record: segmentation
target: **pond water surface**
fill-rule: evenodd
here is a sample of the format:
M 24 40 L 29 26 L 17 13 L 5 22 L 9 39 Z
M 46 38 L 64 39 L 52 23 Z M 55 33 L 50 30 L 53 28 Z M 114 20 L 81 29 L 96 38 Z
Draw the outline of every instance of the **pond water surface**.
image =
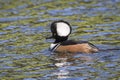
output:
M 118 0 L 61 0 L 21 0 L 15 1 L 17 0 L 0 0 L 0 80 L 120 80 L 120 1 Z M 50 23 L 56 20 L 64 20 L 68 21 L 71 25 L 73 29 L 72 33 L 69 39 L 81 40 L 88 41 L 96 45 L 100 50 L 100 52 L 93 54 L 84 54 L 78 53 L 72 54 L 68 53 L 64 54 L 59 54 L 57 53 L 53 54 L 48 50 L 50 43 L 55 40 L 46 40 L 47 36 L 51 35 L 50 30 Z

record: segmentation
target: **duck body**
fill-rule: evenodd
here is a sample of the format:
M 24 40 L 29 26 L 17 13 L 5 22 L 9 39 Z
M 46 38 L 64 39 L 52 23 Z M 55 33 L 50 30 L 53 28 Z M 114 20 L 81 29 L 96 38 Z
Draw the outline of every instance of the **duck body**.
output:
M 55 45 L 55 43 L 51 44 L 50 50 L 56 52 L 67 53 L 65 52 L 74 53 L 79 53 L 77 52 L 85 53 L 89 53 L 87 54 L 91 53 L 98 52 L 98 48 L 91 43 L 85 41 L 77 42 L 79 41 L 70 40 L 66 40 L 68 41 L 64 41 L 60 43 L 56 43 Z
M 54 38 L 55 40 L 55 42 L 50 45 L 50 50 L 54 52 L 56 52 L 67 53 L 65 52 L 74 53 L 80 52 L 83 53 L 91 53 L 98 52 L 99 51 L 97 47 L 93 45 L 93 44 L 86 41 L 81 41 L 67 40 L 69 35 L 71 34 L 72 29 L 69 23 L 65 21 L 61 20 L 57 21 L 56 21 L 51 24 L 51 28 L 52 36 L 49 38 Z

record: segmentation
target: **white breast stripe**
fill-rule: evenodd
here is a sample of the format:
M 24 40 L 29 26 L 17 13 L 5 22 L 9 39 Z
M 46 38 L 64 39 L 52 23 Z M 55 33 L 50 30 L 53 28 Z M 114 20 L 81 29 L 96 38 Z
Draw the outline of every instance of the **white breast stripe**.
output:
M 50 48 L 52 50 L 50 51 L 55 51 L 60 45 L 61 44 L 51 44 Z

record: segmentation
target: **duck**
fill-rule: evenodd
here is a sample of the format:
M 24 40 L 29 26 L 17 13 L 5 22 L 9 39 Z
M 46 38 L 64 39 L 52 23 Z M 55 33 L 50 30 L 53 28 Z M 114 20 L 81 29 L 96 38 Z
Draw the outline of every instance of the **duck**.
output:
M 72 31 L 72 27 L 71 27 L 70 23 L 66 22 L 68 21 L 60 20 L 56 20 L 58 21 L 53 21 L 50 26 L 50 31 L 51 29 L 52 36 L 51 36 L 46 39 L 50 39 L 52 38 L 56 40 L 54 42 L 50 44 L 50 51 L 54 52 L 65 53 L 87 53 L 87 54 L 91 53 L 95 53 L 99 51 L 99 50 L 96 46 L 91 43 L 87 41 L 82 41 L 68 40 L 68 38 L 70 35 Z

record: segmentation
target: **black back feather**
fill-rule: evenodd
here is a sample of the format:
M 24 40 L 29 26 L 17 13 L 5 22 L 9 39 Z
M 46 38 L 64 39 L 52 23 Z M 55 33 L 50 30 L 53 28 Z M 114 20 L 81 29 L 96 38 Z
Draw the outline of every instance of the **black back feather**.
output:
M 66 40 L 68 41 L 64 41 L 60 44 L 63 45 L 73 45 L 77 44 L 88 43 L 87 41 L 78 41 L 70 40 Z
M 76 41 L 72 40 L 69 40 L 61 42 L 61 45 L 65 46 L 66 45 L 73 45 L 86 43 L 93 48 L 97 48 L 95 45 L 87 41 Z

